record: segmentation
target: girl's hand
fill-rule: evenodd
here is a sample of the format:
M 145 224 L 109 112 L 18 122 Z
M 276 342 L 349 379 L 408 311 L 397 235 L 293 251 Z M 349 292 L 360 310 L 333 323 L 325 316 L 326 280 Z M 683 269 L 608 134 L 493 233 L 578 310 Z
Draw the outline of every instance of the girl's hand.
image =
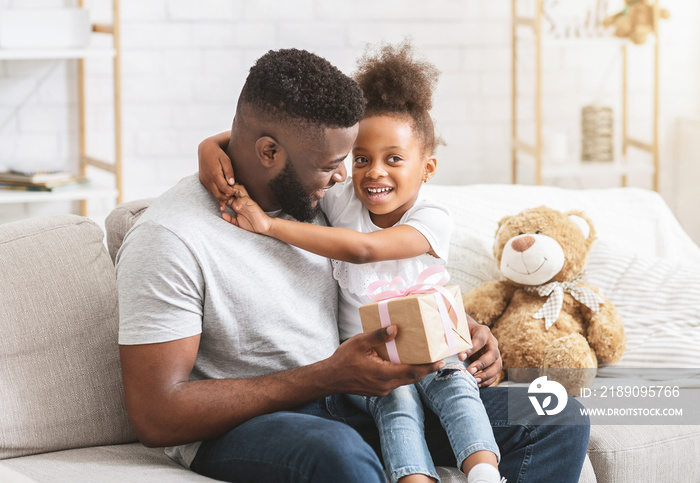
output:
M 234 178 L 231 160 L 216 141 L 217 135 L 203 140 L 198 147 L 199 177 L 200 181 L 205 188 L 211 192 L 213 196 L 219 200 L 221 212 L 223 211 L 227 202 L 233 198 L 234 194 Z
M 222 213 L 222 218 L 232 224 L 251 232 L 265 235 L 268 234 L 274 220 L 265 213 L 256 202 L 251 199 L 243 186 L 239 184 L 235 184 L 232 188 L 234 193 L 234 199 L 228 202 L 229 206 L 234 210 L 237 216 L 233 217 L 227 213 Z

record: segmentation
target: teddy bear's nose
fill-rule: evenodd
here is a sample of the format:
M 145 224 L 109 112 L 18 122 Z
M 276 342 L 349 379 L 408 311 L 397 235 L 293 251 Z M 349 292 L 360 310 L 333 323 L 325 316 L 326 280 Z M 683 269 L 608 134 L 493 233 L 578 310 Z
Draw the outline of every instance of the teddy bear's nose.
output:
M 535 242 L 535 238 L 531 236 L 521 236 L 513 241 L 511 245 L 514 250 L 518 252 L 523 252 L 532 246 Z

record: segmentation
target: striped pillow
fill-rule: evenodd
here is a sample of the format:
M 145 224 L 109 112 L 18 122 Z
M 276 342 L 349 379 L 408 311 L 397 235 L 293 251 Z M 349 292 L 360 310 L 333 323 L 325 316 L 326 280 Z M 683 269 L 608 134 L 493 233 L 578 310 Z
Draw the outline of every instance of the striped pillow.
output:
M 627 340 L 626 352 L 620 361 L 609 366 L 629 368 L 649 367 L 662 368 L 700 368 L 700 362 L 700 265 L 672 260 L 622 252 L 610 245 L 598 240 L 590 253 L 587 268 L 587 281 L 596 286 L 615 306 L 623 318 Z

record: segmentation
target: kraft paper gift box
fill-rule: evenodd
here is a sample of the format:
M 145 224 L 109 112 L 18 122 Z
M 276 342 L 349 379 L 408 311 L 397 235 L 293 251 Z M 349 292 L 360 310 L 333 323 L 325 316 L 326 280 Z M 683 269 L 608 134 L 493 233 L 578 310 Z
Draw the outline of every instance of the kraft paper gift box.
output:
M 409 295 L 363 305 L 359 309 L 364 332 L 370 332 L 381 328 L 380 304 L 386 304 L 390 323 L 398 327 L 398 332 L 394 341 L 400 363 L 420 364 L 438 361 L 456 353 L 464 351 L 472 347 L 467 320 L 463 305 L 461 292 L 459 286 L 449 286 L 442 288 L 452 294 L 453 304 L 445 303 L 454 343 L 454 351 L 450 351 L 445 333 L 445 326 L 438 307 L 439 303 L 434 292 Z M 389 343 L 375 348 L 380 357 L 391 361 Z

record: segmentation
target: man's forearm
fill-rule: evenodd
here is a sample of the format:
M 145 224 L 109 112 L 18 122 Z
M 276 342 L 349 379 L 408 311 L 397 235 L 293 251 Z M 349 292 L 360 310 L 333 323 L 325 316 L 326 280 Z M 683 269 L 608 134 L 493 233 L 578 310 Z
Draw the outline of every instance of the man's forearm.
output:
M 168 392 L 164 407 L 155 409 L 159 412 L 168 412 L 168 408 L 173 408 L 174 414 L 154 417 L 161 422 L 152 426 L 153 432 L 141 439 L 148 446 L 169 446 L 213 438 L 221 435 L 254 417 L 278 411 L 290 409 L 301 406 L 313 400 L 330 395 L 335 392 L 322 382 L 327 380 L 325 372 L 321 368 L 321 363 L 264 376 L 245 379 L 216 379 L 186 382 L 175 384 Z
M 337 379 L 333 378 L 332 360 L 328 359 L 311 365 L 259 377 L 236 379 L 189 380 L 193 361 L 191 357 L 175 358 L 171 355 L 178 352 L 188 353 L 188 343 L 195 347 L 195 343 L 183 340 L 170 343 L 139 346 L 120 346 L 123 380 L 129 417 L 140 440 L 147 446 L 168 446 L 193 442 L 218 436 L 252 418 L 264 414 L 300 406 L 310 401 L 336 392 Z
M 392 326 L 371 333 L 358 335 L 345 342 L 328 358 L 310 365 L 259 377 L 189 381 L 199 345 L 199 335 L 170 342 L 135 346 L 120 346 L 123 380 L 129 417 L 140 440 L 147 446 L 171 446 L 217 437 L 254 417 L 282 410 L 296 408 L 308 402 L 336 393 L 350 393 L 364 395 L 385 395 L 399 386 L 417 382 L 428 374 L 444 367 L 444 362 L 419 365 L 393 364 L 379 358 L 373 348 L 395 338 L 396 328 Z

